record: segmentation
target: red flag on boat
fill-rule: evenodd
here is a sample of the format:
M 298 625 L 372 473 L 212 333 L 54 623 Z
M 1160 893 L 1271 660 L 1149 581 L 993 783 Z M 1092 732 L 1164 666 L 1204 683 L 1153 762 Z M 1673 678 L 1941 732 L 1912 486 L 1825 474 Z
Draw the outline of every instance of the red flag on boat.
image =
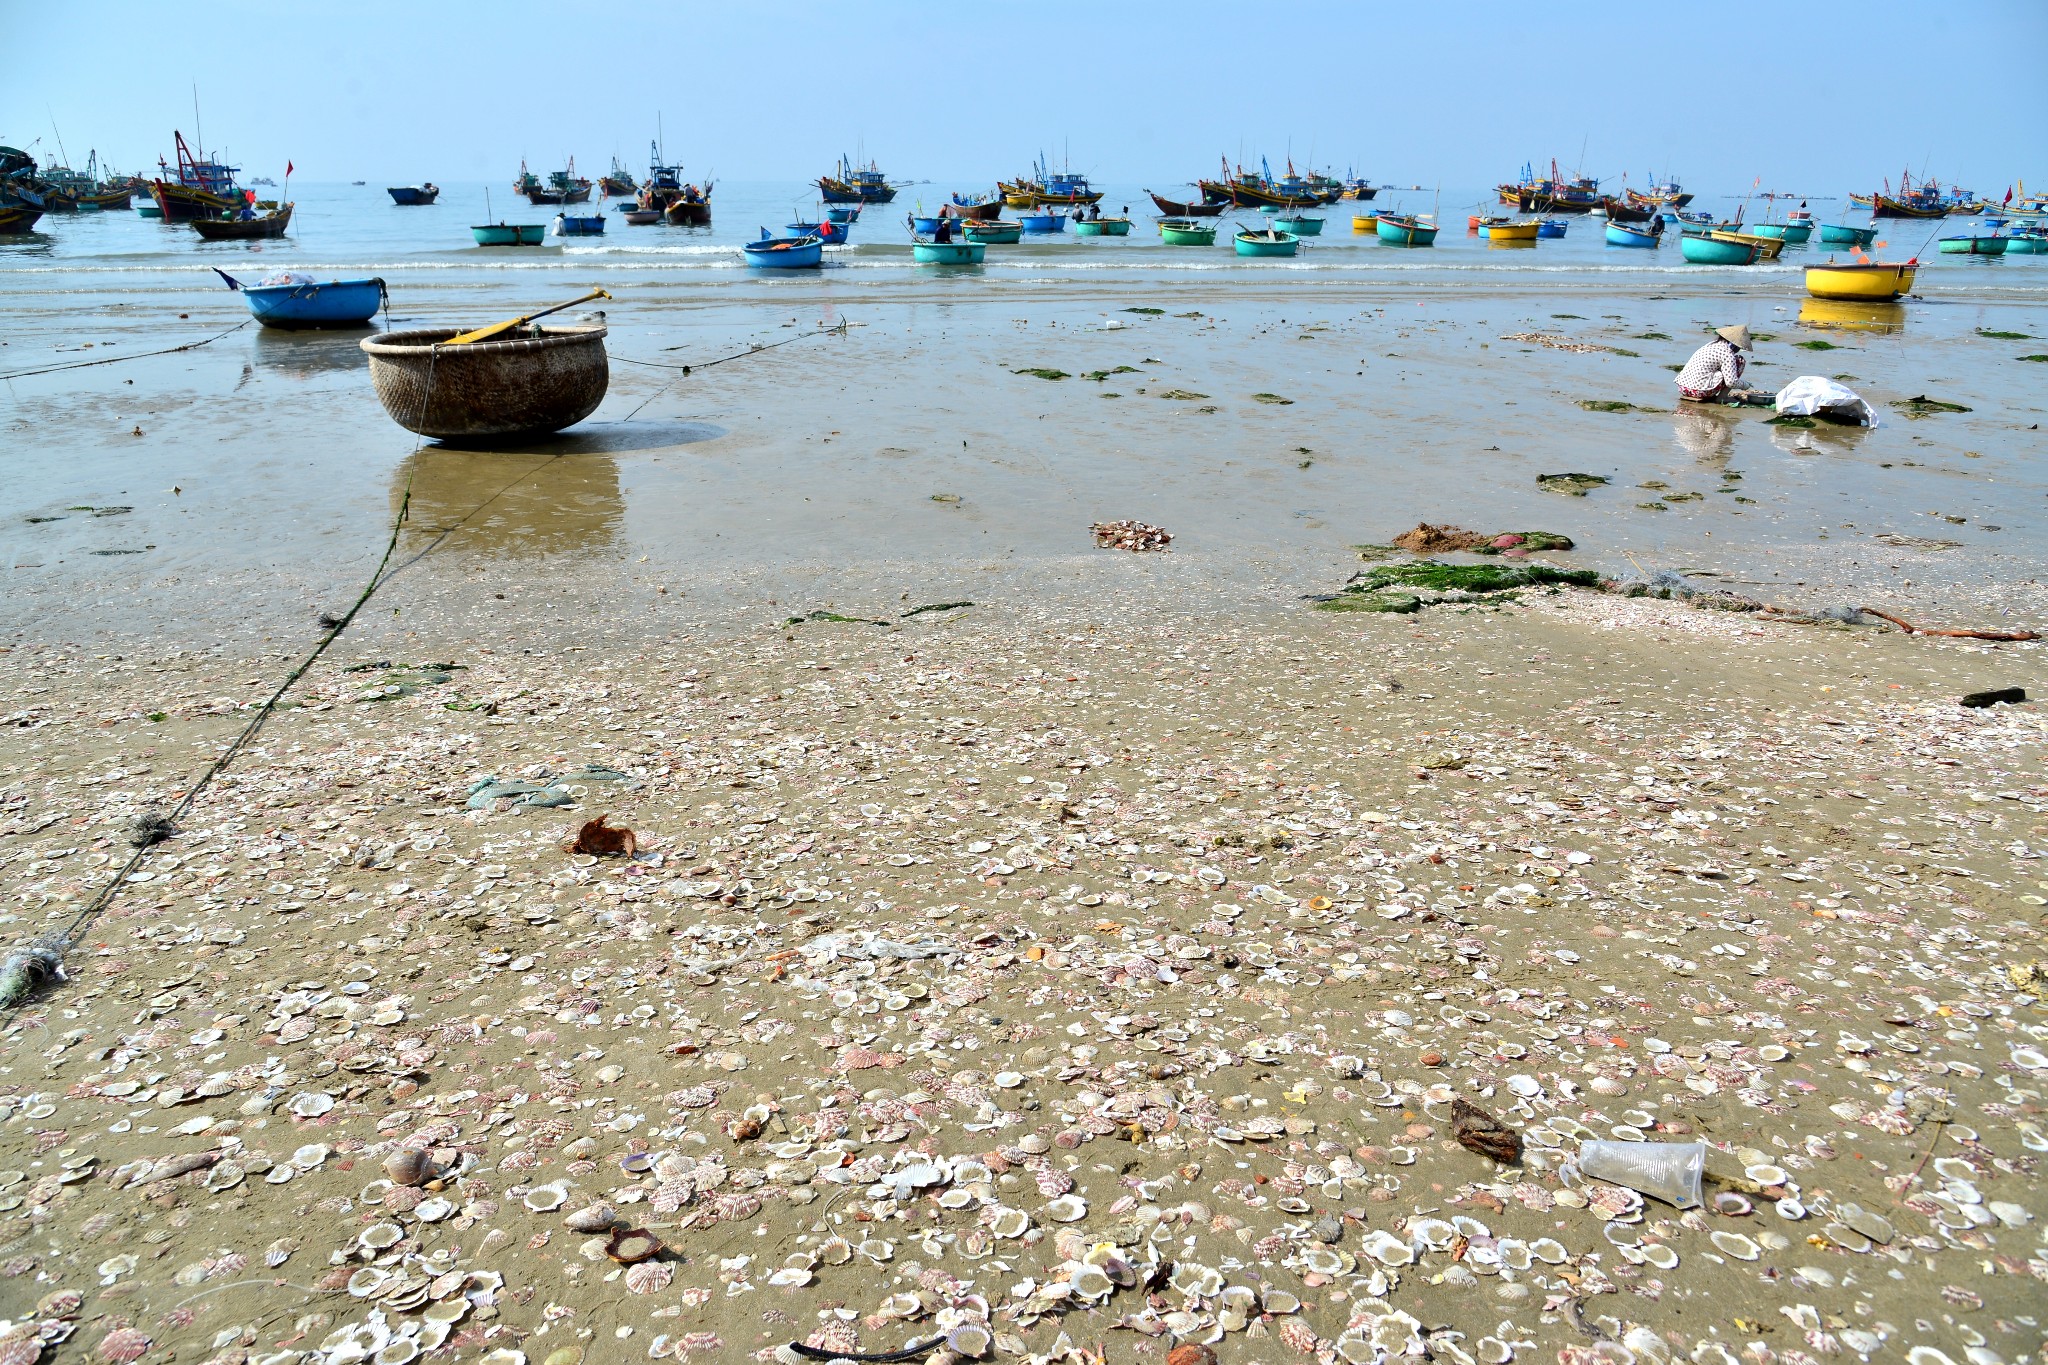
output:
M 2013 190 L 2009 187 L 2004 197 L 2003 203 L 2009 205 L 2013 198 Z
M 288 160 L 287 170 L 286 172 L 287 176 L 293 173 L 294 168 L 294 164 Z

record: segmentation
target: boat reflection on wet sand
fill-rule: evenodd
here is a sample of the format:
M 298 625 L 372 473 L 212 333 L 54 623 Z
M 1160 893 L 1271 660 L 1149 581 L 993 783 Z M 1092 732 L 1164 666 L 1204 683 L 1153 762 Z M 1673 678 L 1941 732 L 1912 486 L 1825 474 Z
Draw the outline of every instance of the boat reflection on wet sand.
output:
M 1798 320 L 1801 325 L 1822 329 L 1894 334 L 1904 330 L 1907 316 L 1907 309 L 1898 302 L 1839 300 L 1808 298 L 1801 301 Z

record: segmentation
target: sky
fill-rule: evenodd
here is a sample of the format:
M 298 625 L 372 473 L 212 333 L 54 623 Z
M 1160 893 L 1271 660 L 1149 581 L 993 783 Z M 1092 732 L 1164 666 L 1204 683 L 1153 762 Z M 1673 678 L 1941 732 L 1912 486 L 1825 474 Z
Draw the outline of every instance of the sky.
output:
M 670 155 L 691 179 L 803 180 L 862 148 L 893 178 L 975 186 L 1025 170 L 1038 150 L 1106 182 L 1167 187 L 1215 172 L 1220 156 L 1301 160 L 1391 183 L 1475 187 L 1513 178 L 1526 160 L 1608 178 L 1674 172 L 1700 192 L 1865 190 L 1906 167 L 1995 196 L 2019 178 L 2048 191 L 2048 0 L 1979 0 L 1962 10 L 1889 0 L 1780 0 L 1761 9 L 1694 3 L 1305 0 L 1128 0 L 944 3 L 690 0 L 403 0 L 188 0 L 0 0 L 6 76 L 0 79 L 0 139 L 51 160 L 58 141 L 81 167 L 89 147 L 122 170 L 153 168 L 178 128 L 192 135 L 195 83 L 205 139 L 251 176 L 280 178 L 288 159 L 304 179 L 386 183 L 509 179 L 520 163 L 597 173 L 617 154 L 640 175 L 659 119 Z

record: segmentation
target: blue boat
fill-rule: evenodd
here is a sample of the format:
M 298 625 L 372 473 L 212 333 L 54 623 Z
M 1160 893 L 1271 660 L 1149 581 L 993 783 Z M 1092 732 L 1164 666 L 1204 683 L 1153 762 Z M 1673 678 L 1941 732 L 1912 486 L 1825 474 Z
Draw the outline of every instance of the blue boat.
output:
M 431 182 L 417 186 L 388 187 L 387 191 L 396 206 L 408 206 L 431 205 L 436 201 L 440 189 Z
M 908 216 L 913 233 L 928 235 L 936 232 L 941 221 L 941 216 L 936 214 L 929 214 L 914 213 Z
M 291 275 L 273 283 L 246 285 L 216 268 L 229 287 L 241 293 L 253 317 L 266 327 L 285 329 L 335 328 L 365 325 L 387 301 L 385 283 L 381 278 L 320 282 L 304 275 Z
M 563 212 L 554 221 L 557 236 L 580 236 L 603 235 L 606 221 L 602 213 L 587 215 L 573 215 Z
M 1609 245 L 1638 248 L 1655 248 L 1661 244 L 1661 222 L 1654 229 L 1646 225 L 1632 225 L 1609 221 L 1605 227 L 1605 240 Z
M 786 225 L 788 231 L 797 236 L 817 236 L 824 244 L 841 245 L 847 242 L 851 224 L 828 217 L 824 222 L 796 222 Z
M 862 205 L 827 205 L 826 212 L 827 220 L 836 224 L 850 224 L 858 221 Z
M 742 245 L 747 264 L 753 267 L 777 269 L 819 268 L 822 264 L 823 241 L 816 236 L 806 235 L 789 238 L 773 238 L 764 226 L 759 240 Z
M 1057 233 L 1063 231 L 1066 221 L 1065 214 L 1058 212 L 1028 211 L 1020 214 L 1019 221 L 1025 233 Z
M 1537 237 L 1544 239 L 1557 239 L 1566 237 L 1568 225 L 1564 220 L 1555 218 L 1540 219 L 1538 224 Z
M 913 240 L 913 259 L 918 264 L 953 265 L 980 265 L 985 260 L 986 245 L 980 242 L 960 241 L 941 243 L 919 240 Z
M 1868 249 L 1874 242 L 1879 229 L 1875 226 L 1864 228 L 1842 225 L 1822 224 L 1819 229 L 1819 241 L 1825 245 L 1849 245 Z

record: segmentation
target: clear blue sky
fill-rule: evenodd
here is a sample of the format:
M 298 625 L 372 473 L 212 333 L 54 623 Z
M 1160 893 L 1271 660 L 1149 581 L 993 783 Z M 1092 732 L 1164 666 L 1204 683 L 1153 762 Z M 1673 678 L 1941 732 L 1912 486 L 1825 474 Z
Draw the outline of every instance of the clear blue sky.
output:
M 1766 186 L 1827 193 L 1866 188 L 1907 163 L 1995 196 L 2019 176 L 2048 191 L 2048 0 L 1976 0 L 1964 6 L 1877 0 L 1777 0 L 1769 5 L 1422 0 L 1397 6 L 1362 0 L 1128 0 L 940 3 L 858 0 L 537 2 L 533 0 L 267 0 L 0 0 L 7 72 L 0 84 L 0 141 L 53 151 L 52 119 L 75 163 L 94 147 L 124 170 L 151 166 L 192 123 L 192 83 L 198 83 L 206 138 L 252 175 L 279 176 L 288 157 L 305 178 L 389 182 L 509 178 L 522 156 L 548 169 L 573 152 L 584 171 L 601 170 L 615 151 L 640 170 L 660 110 L 670 154 L 695 175 L 744 180 L 812 178 L 861 142 L 892 177 L 974 185 L 1021 170 L 1041 146 L 1101 179 L 1168 186 L 1214 169 L 1219 154 L 1294 154 L 1385 181 L 1478 187 L 1553 156 L 1602 176 L 1674 169 L 1699 191 L 1740 193 L 1759 175 Z

